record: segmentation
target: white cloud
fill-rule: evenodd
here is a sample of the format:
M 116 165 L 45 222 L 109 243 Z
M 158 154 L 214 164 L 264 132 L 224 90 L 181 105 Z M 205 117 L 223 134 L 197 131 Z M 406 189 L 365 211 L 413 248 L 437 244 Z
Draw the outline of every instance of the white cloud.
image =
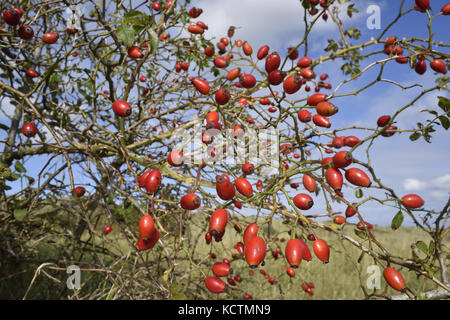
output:
M 208 29 L 205 33 L 206 37 L 216 37 L 217 41 L 226 34 L 229 26 L 237 27 L 234 38 L 248 41 L 252 45 L 255 53 L 263 45 L 268 44 L 272 52 L 277 50 L 281 56 L 287 54 L 287 47 L 298 44 L 303 38 L 305 29 L 304 18 L 304 9 L 298 0 L 285 0 L 281 1 L 265 0 L 230 0 L 222 1 L 219 6 L 215 1 L 200 0 L 195 6 L 203 9 L 202 15 L 193 21 L 203 21 L 208 25 Z M 313 51 L 320 42 L 320 51 L 324 50 L 322 45 L 327 43 L 326 39 L 335 34 L 339 34 L 337 26 L 330 17 L 326 23 L 320 17 L 314 26 L 311 38 L 316 40 L 309 43 Z M 364 17 L 364 12 L 355 15 L 351 21 L 355 24 Z M 341 12 L 339 16 L 345 25 L 349 18 L 345 12 Z M 318 16 L 312 17 L 308 14 L 308 22 Z M 322 34 L 328 35 L 325 39 Z
M 423 189 L 426 185 L 426 183 L 417 179 L 413 178 L 409 178 L 403 181 L 403 188 L 408 191 L 417 191 Z
M 446 174 L 433 180 L 432 181 L 431 183 L 434 188 L 438 188 L 443 189 L 450 190 L 450 174 Z
M 14 115 L 15 107 L 15 106 L 10 103 L 10 99 L 8 98 L 2 98 L 0 102 L 0 120 L 6 120 L 10 118 Z
M 229 26 L 235 26 L 236 28 L 234 39 L 238 39 L 247 40 L 253 46 L 255 52 L 261 45 L 268 44 L 271 48 L 280 47 L 284 39 L 294 37 L 300 40 L 303 36 L 303 9 L 298 1 L 283 1 L 282 6 L 278 1 L 264 0 L 248 0 L 244 1 L 236 0 L 227 0 L 218 5 L 215 1 L 200 1 L 195 6 L 203 9 L 203 14 L 193 21 L 201 20 L 205 22 L 209 28 L 206 33 L 207 37 L 217 37 L 217 40 L 226 35 Z
M 444 201 L 448 199 L 450 193 L 445 191 L 439 190 L 435 190 L 430 192 L 431 197 L 439 201 Z

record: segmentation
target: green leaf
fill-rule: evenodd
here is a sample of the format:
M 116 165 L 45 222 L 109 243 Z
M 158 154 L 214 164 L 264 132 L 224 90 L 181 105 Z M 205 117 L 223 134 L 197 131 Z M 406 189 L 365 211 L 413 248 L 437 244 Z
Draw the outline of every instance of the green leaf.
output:
M 428 246 L 422 241 L 418 241 L 417 240 L 416 245 L 420 250 L 426 254 L 428 254 Z
M 18 161 L 16 161 L 14 166 L 17 172 L 25 173 L 27 171 L 23 165 Z
M 434 255 L 435 247 L 434 241 L 430 241 L 429 247 L 428 250 L 428 254 L 430 255 Z
M 0 124 L 0 129 L 2 129 L 6 131 L 10 128 L 9 127 L 1 123 Z
M 404 216 L 402 211 L 398 211 L 398 212 L 394 217 L 391 223 L 391 228 L 394 230 L 398 229 L 401 225 L 404 219 Z
M 354 4 L 352 4 L 348 6 L 347 11 L 347 15 L 351 18 L 353 14 L 353 12 L 357 13 L 359 12 L 355 7 L 354 9 Z
M 131 26 L 127 24 L 123 24 L 117 28 L 117 35 L 120 40 L 124 43 L 126 47 L 130 47 L 133 45 L 135 36 L 135 32 L 132 26 Z
M 27 210 L 25 209 L 15 209 L 14 212 L 14 218 L 18 221 L 23 221 L 27 214 Z
M 29 176 L 25 175 L 25 178 L 27 178 L 29 182 L 30 185 L 34 184 L 35 180 L 34 178 Z
M 359 188 L 355 190 L 355 195 L 357 198 L 361 198 L 363 197 L 363 193 L 362 189 Z
M 57 73 L 53 73 L 50 77 L 49 82 L 49 84 L 54 85 L 58 83 L 63 81 L 62 77 L 61 75 Z
M 5 178 L 9 181 L 15 181 L 19 179 L 20 177 L 21 176 L 16 173 L 12 172 L 11 172 L 9 177 Z
M 149 30 L 149 31 L 151 39 L 151 53 L 152 55 L 156 53 L 157 47 L 158 47 L 159 39 L 157 35 L 154 30 L 150 29 Z
M 133 10 L 133 9 L 131 10 L 125 14 L 125 20 L 129 18 L 130 18 L 143 15 L 143 13 L 137 10 Z
M 450 122 L 449 118 L 444 115 L 440 116 L 439 115 L 439 119 L 443 127 L 447 130 L 448 130 L 450 126 Z
M 309 1 L 310 0 L 302 0 L 302 5 L 305 9 L 309 9 L 311 5 Z
M 173 295 L 172 296 L 173 300 L 187 300 L 188 298 L 182 293 L 177 293 Z
M 439 107 L 440 107 L 446 112 L 450 111 L 450 99 L 447 98 L 442 96 L 438 96 L 439 101 L 438 103 Z
M 360 230 L 356 229 L 354 229 L 354 233 L 359 237 L 363 239 L 367 239 L 367 235 L 365 231 Z
M 421 134 L 420 132 L 416 132 L 412 134 L 411 134 L 409 138 L 411 141 L 415 141 L 420 138 Z

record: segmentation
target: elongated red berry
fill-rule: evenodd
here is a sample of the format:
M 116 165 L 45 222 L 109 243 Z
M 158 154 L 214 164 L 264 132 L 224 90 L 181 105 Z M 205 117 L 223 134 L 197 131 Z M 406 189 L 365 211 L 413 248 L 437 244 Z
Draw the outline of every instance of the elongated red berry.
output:
M 343 178 L 342 173 L 338 170 L 340 169 L 333 168 L 329 168 L 325 170 L 326 179 L 327 183 L 332 187 L 334 191 L 340 191 L 342 187 L 343 183 Z
M 143 56 L 143 54 L 141 50 L 136 46 L 131 46 L 128 50 L 128 54 L 131 58 L 135 59 L 142 58 Z
M 80 198 L 81 197 L 85 194 L 86 190 L 83 186 L 78 186 L 74 188 L 74 192 L 76 196 Z
M 265 63 L 265 67 L 266 71 L 268 74 L 273 71 L 278 69 L 278 68 L 280 65 L 281 61 L 280 57 L 277 52 L 274 52 L 267 56 Z
M 120 117 L 127 117 L 131 114 L 132 110 L 131 106 L 126 101 L 122 100 L 117 100 L 112 104 L 112 108 L 115 114 Z
M 288 52 L 287 56 L 292 60 L 296 60 L 298 58 L 299 54 L 298 49 L 296 48 L 290 47 L 288 48 Z
M 426 72 L 427 68 L 426 61 L 424 60 L 419 60 L 416 62 L 415 69 L 416 73 L 418 73 L 420 75 L 424 74 Z
M 199 78 L 194 78 L 192 81 L 192 82 L 199 92 L 205 95 L 206 95 L 209 93 L 210 89 L 210 87 L 207 81 Z
M 321 102 L 325 101 L 326 97 L 326 95 L 322 93 L 318 93 L 311 95 L 307 100 L 307 104 L 311 106 L 316 106 Z
M 231 97 L 231 95 L 228 89 L 224 88 L 221 88 L 216 92 L 215 97 L 216 102 L 220 105 L 224 105 L 228 103 Z
M 227 201 L 233 199 L 235 195 L 235 188 L 234 184 L 227 180 L 222 176 L 219 176 L 216 180 L 216 190 L 219 197 L 223 200 Z
M 340 225 L 346 222 L 346 218 L 340 215 L 336 215 L 335 217 L 334 215 L 333 222 L 336 224 Z
M 212 270 L 213 274 L 217 277 L 225 277 L 229 275 L 232 271 L 230 265 L 222 262 L 217 262 L 212 266 Z
M 256 83 L 256 81 L 255 77 L 251 74 L 241 74 L 239 77 L 239 82 L 243 87 L 248 89 L 254 87 Z
M 155 230 L 154 222 L 153 218 L 149 215 L 143 215 L 139 223 L 139 233 L 143 240 L 148 240 Z
M 258 232 L 259 227 L 256 223 L 252 223 L 248 225 L 244 232 L 243 239 L 245 245 L 252 239 L 256 237 Z
M 264 59 L 267 55 L 269 51 L 269 46 L 265 45 L 261 46 L 263 47 L 260 47 L 257 53 L 257 58 L 260 60 Z
M 360 139 L 358 137 L 354 136 L 348 136 L 344 138 L 344 145 L 349 147 L 353 147 L 359 143 L 360 141 Z
M 243 50 L 245 55 L 250 56 L 253 52 L 252 46 L 246 41 L 243 44 Z
M 344 146 L 344 141 L 345 137 L 341 136 L 336 136 L 333 140 L 331 144 L 333 148 L 339 149 L 340 148 Z
M 200 207 L 201 203 L 201 201 L 200 197 L 195 194 L 190 193 L 185 195 L 181 198 L 180 203 L 181 207 L 186 210 L 195 210 Z
M 423 11 L 429 9 L 430 7 L 430 0 L 415 0 L 415 3 L 418 7 L 420 9 Z
M 315 191 L 316 187 L 316 183 L 315 179 L 310 176 L 304 173 L 302 181 L 305 188 L 307 190 L 310 192 L 311 192 Z
M 249 240 L 245 247 L 245 258 L 247 262 L 251 268 L 255 268 L 264 260 L 266 253 L 266 249 L 265 242 L 262 237 L 258 237 L 252 238 L 254 239 Z
M 314 124 L 320 127 L 329 128 L 331 127 L 331 123 L 328 118 L 319 114 L 317 114 L 313 116 L 313 120 Z
M 316 75 L 313 70 L 309 69 L 310 68 L 305 68 L 301 70 L 300 74 L 304 79 L 309 80 L 310 80 L 316 77 Z
M 248 180 L 244 178 L 240 177 L 241 178 L 237 178 L 234 183 L 238 191 L 247 198 L 252 196 L 253 192 L 253 190 L 252 186 Z
M 53 32 L 46 32 L 42 37 L 43 42 L 48 43 L 46 44 L 51 44 L 56 43 L 59 37 L 57 33 Z
M 310 58 L 306 56 L 307 57 L 302 57 L 302 58 L 298 60 L 297 65 L 297 66 L 301 68 L 305 68 L 310 66 L 312 61 L 311 60 Z
M 314 202 L 312 198 L 309 195 L 303 193 L 296 195 L 293 199 L 293 201 L 296 207 L 303 210 L 308 210 L 313 206 Z
M 238 76 L 239 78 L 240 72 L 241 74 L 241 70 L 238 66 L 238 68 L 235 68 L 229 71 L 226 77 L 226 79 L 230 81 L 234 81 Z
M 211 216 L 209 226 L 209 231 L 213 237 L 224 232 L 228 221 L 228 214 L 227 210 L 223 209 L 218 209 L 214 211 L 214 212 Z
M 443 15 L 450 15 L 450 3 L 448 3 L 441 8 L 441 13 L 442 11 Z
M 345 213 L 346 218 L 347 217 L 351 217 L 355 215 L 358 210 L 357 206 L 356 209 L 353 209 L 352 206 L 347 206 Z M 356 203 L 352 203 L 353 206 L 356 206 Z
M 395 269 L 391 267 L 386 267 L 383 273 L 383 275 L 387 283 L 394 289 L 398 291 L 403 291 L 406 287 L 406 285 L 404 279 L 400 273 Z
M 34 34 L 34 30 L 28 25 L 21 25 L 18 30 L 18 33 L 19 37 L 25 40 L 30 40 L 33 38 Z
M 443 74 L 447 73 L 447 67 L 445 63 L 440 59 L 435 59 L 430 63 L 430 67 L 435 71 Z
M 110 233 L 112 229 L 113 228 L 109 225 L 105 226 L 105 227 L 103 231 L 103 234 L 106 235 Z
M 3 14 L 4 21 L 9 25 L 14 26 L 18 25 L 23 14 L 23 12 L 20 8 L 14 7 L 13 7 L 5 10 Z
M 310 261 L 312 260 L 312 256 L 308 246 L 307 245 L 302 239 L 298 239 L 299 243 L 302 248 L 303 253 L 302 258 L 302 259 L 306 261 Z
M 39 75 L 36 71 L 36 70 L 32 68 L 28 68 L 30 69 L 27 69 L 26 73 L 29 77 L 34 78 L 39 76 Z
M 157 169 L 153 169 L 155 170 L 151 170 L 147 177 L 145 179 L 145 188 L 147 192 L 147 193 L 151 194 L 158 190 L 160 186 L 162 181 L 162 177 L 160 171 Z
M 348 182 L 349 182 L 354 185 L 362 187 L 370 187 L 371 183 L 370 179 L 365 172 L 357 168 L 351 168 L 346 171 L 345 176 Z
M 306 123 L 311 121 L 312 117 L 311 112 L 305 109 L 303 109 L 298 112 L 298 118 L 301 122 Z
M 285 250 L 285 256 L 287 260 L 291 267 L 296 268 L 299 266 L 302 260 L 303 252 L 303 248 L 299 241 L 299 239 L 291 239 L 287 242 Z
M 402 197 L 402 204 L 407 208 L 414 209 L 422 207 L 424 205 L 424 201 L 421 197 L 416 194 L 409 194 Z
M 188 31 L 193 34 L 203 34 L 204 32 L 204 27 L 203 29 L 200 25 L 196 24 L 192 24 L 188 26 Z
M 284 91 L 288 94 L 293 94 L 297 92 L 301 87 L 303 82 L 301 76 L 297 74 L 293 74 L 286 78 L 283 83 L 283 87 Z
M 333 104 L 327 101 L 323 101 L 319 103 L 318 103 L 316 107 L 316 109 L 317 113 L 323 116 L 328 117 L 332 116 L 338 112 L 338 108 Z
M 221 293 L 225 291 L 227 287 L 226 283 L 219 279 L 220 278 L 212 277 L 207 277 L 205 280 L 205 285 L 208 290 L 213 293 Z
M 155 229 L 154 231 L 148 240 L 144 240 L 141 236 L 139 236 L 137 244 L 137 248 L 142 251 L 144 251 L 153 248 L 159 239 L 160 235 L 160 233 L 158 229 Z
M 283 81 L 286 75 L 286 72 L 282 71 L 281 71 L 277 69 L 270 72 L 268 76 L 268 81 L 271 85 L 275 86 L 281 84 Z
M 343 168 L 348 166 L 352 163 L 353 159 L 351 152 L 347 151 L 341 151 L 337 153 L 336 153 L 333 158 L 333 167 L 336 168 Z
M 319 238 L 315 240 L 313 244 L 313 250 L 316 256 L 324 263 L 328 263 L 329 261 L 329 257 L 330 253 L 328 245 L 323 239 L 319 239 Z

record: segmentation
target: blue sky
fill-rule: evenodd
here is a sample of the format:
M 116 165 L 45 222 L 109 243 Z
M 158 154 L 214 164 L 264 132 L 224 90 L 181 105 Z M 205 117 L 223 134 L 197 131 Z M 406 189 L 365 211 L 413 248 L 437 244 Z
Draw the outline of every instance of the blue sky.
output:
M 441 127 L 437 127 L 430 144 L 421 139 L 411 143 L 408 133 L 397 134 L 392 137 L 377 139 L 371 150 L 371 160 L 377 174 L 384 184 L 392 187 L 399 196 L 411 193 L 418 193 L 424 198 L 427 208 L 438 210 L 444 206 L 449 196 L 450 188 L 450 170 L 448 166 L 450 154 L 449 133 Z M 207 36 L 216 36 L 216 42 L 224 35 L 231 24 L 237 27 L 235 38 L 249 41 L 256 52 L 261 45 L 269 45 L 271 51 L 277 51 L 284 58 L 288 47 L 296 45 L 304 36 L 303 10 L 297 1 L 250 0 L 246 1 L 231 0 L 220 2 L 204 0 L 192 3 L 196 6 L 203 8 L 204 12 L 198 19 L 209 25 Z M 353 125 L 375 127 L 378 116 L 391 113 L 408 103 L 421 92 L 422 88 L 416 88 L 405 90 L 388 83 L 379 83 L 358 95 L 334 99 L 333 103 L 339 107 L 339 113 L 331 118 L 334 129 Z M 360 11 L 350 19 L 343 17 L 344 27 L 354 26 L 360 29 L 362 36 L 357 40 L 350 40 L 350 43 L 360 43 L 378 37 L 380 33 L 397 15 L 400 1 L 356 1 L 355 7 Z M 421 83 L 425 89 L 435 86 L 436 75 L 429 67 L 425 75 L 419 75 L 407 65 L 401 65 L 391 60 L 387 66 L 382 78 L 394 80 L 406 86 Z M 399 20 L 383 38 L 395 35 L 399 38 L 420 37 L 425 39 L 428 35 L 426 14 L 413 11 Z M 398 117 L 397 126 L 402 129 L 413 129 L 419 121 L 424 124 L 429 115 L 419 111 L 425 108 L 437 109 L 438 95 L 449 96 L 445 91 L 429 93 Z M 311 35 L 309 56 L 314 59 L 326 54 L 323 49 L 327 46 L 327 39 L 339 39 L 339 30 L 329 17 L 327 22 L 320 21 L 318 28 L 314 29 Z M 360 210 L 363 218 L 372 223 L 388 226 L 398 209 L 379 205 L 374 202 L 368 202 Z M 344 78 L 340 69 L 341 63 L 328 63 L 315 67 L 316 74 L 327 73 L 334 89 Z M 441 15 L 432 21 L 434 40 L 448 42 L 449 18 Z M 351 92 L 374 79 L 379 69 L 375 68 L 357 80 L 341 87 L 337 94 Z M 381 30 L 368 29 L 366 22 L 370 15 L 366 10 L 371 5 L 376 5 L 380 8 Z M 432 1 L 432 15 L 438 12 L 448 1 Z M 359 148 L 353 155 L 358 159 L 365 160 L 365 148 Z M 307 212 L 317 213 L 325 208 L 318 200 L 314 207 Z M 356 135 L 362 139 L 369 134 L 348 130 L 345 135 Z M 351 191 L 343 191 L 348 201 L 357 200 Z M 404 11 L 414 5 L 414 0 L 405 1 Z M 344 211 L 346 206 L 333 204 L 334 211 Z M 374 59 L 363 61 L 361 68 L 365 68 Z M 412 221 L 409 217 L 405 217 L 404 225 L 411 225 Z M 376 55 L 375 59 L 383 59 L 384 55 Z M 450 50 L 441 47 L 442 51 L 448 54 Z M 383 45 L 378 44 L 377 49 L 382 51 Z M 368 49 L 362 52 L 374 51 L 373 46 Z M 302 89 L 299 97 L 306 97 Z M 374 195 L 381 193 L 370 191 Z
M 377 139 L 371 151 L 372 164 L 383 183 L 393 188 L 399 196 L 411 193 L 418 193 L 423 198 L 428 209 L 440 210 L 447 201 L 450 190 L 450 170 L 448 166 L 450 155 L 449 133 L 441 127 L 437 127 L 430 144 L 425 142 L 422 138 L 414 142 L 410 142 L 408 133 L 394 135 L 393 137 Z M 287 52 L 287 48 L 296 45 L 304 36 L 303 11 L 298 0 L 241 0 L 211 1 L 191 1 L 191 6 L 195 6 L 203 9 L 203 14 L 197 19 L 205 22 L 210 27 L 205 33 L 205 37 L 216 37 L 213 43 L 219 42 L 220 37 L 224 37 L 230 24 L 238 27 L 235 34 L 235 39 L 247 40 L 253 46 L 255 53 L 261 45 L 268 44 L 271 51 L 278 51 L 283 59 Z M 409 66 L 390 61 L 387 65 L 383 78 L 394 80 L 406 86 L 421 83 L 423 87 L 403 90 L 389 83 L 380 83 L 356 96 L 334 99 L 333 103 L 339 107 L 339 113 L 331 118 L 333 129 L 353 125 L 375 127 L 377 118 L 384 114 L 391 114 L 400 107 L 408 103 L 424 89 L 434 86 L 436 75 L 429 67 L 425 75 L 418 75 Z M 400 1 L 356 1 L 355 7 L 360 11 L 350 20 L 343 15 L 344 28 L 355 26 L 361 30 L 362 35 L 359 40 L 351 40 L 350 43 L 360 43 L 376 37 L 397 14 Z M 428 35 L 426 14 L 415 11 L 400 19 L 383 38 L 394 35 L 400 38 L 419 37 L 426 38 Z M 402 129 L 413 129 L 418 121 L 425 122 L 429 115 L 420 111 L 425 108 L 437 110 L 437 95 L 448 96 L 446 92 L 432 92 L 422 98 L 413 106 L 399 116 L 397 126 Z M 322 49 L 326 47 L 328 39 L 340 39 L 337 27 L 329 18 L 327 23 L 321 20 L 311 34 L 309 56 L 314 59 L 326 54 Z M 380 205 L 374 202 L 367 202 L 360 211 L 364 219 L 374 224 L 389 225 L 397 209 Z M 330 76 L 329 81 L 333 86 L 332 92 L 341 81 L 345 78 L 340 70 L 341 62 L 328 62 L 315 67 L 316 74 L 326 73 Z M 433 22 L 434 40 L 448 42 L 449 17 L 439 16 Z M 367 28 L 366 22 L 369 16 L 366 11 L 369 5 L 378 5 L 381 10 L 381 30 L 371 30 Z M 337 94 L 351 92 L 372 80 L 378 71 L 378 67 L 364 75 L 357 81 L 351 82 L 341 87 Z M 42 162 L 30 158 L 26 164 L 29 174 L 35 177 L 42 168 Z M 316 201 L 315 206 L 306 213 L 325 213 L 322 201 Z M 447 1 L 434 0 L 432 4 L 432 14 L 436 14 Z M 351 189 L 345 189 L 344 194 L 349 202 L 357 201 Z M 359 148 L 354 154 L 355 158 L 365 160 L 365 148 Z M 368 134 L 360 131 L 346 131 L 344 135 L 356 135 L 362 139 Z M 345 211 L 345 205 L 333 204 L 334 211 Z M 82 176 L 77 176 L 78 184 L 89 183 L 88 179 Z M 405 0 L 405 9 L 414 5 L 414 0 Z M 375 49 L 382 50 L 383 44 L 369 47 L 369 52 Z M 299 99 L 307 96 L 302 89 L 298 94 Z M 0 122 L 5 123 L 4 115 L 0 112 Z M 406 216 L 405 225 L 411 225 L 411 220 Z M 362 68 L 374 60 L 363 61 Z M 8 113 L 6 103 L 2 103 L 2 109 Z M 18 181 L 13 184 L 15 191 L 20 185 Z M 0 139 L 4 139 L 4 131 L 0 129 Z M 382 193 L 370 191 L 370 194 L 382 196 Z M 385 55 L 377 55 L 373 59 L 382 59 Z M 301 176 L 292 181 L 301 182 Z M 449 54 L 449 49 L 440 49 Z

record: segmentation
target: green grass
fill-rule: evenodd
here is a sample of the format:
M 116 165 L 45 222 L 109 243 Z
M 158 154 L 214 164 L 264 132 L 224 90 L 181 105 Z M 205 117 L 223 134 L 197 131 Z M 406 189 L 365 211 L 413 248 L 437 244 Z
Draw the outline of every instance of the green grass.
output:
M 361 257 L 361 251 L 347 241 L 341 240 L 333 233 L 315 229 L 316 236 L 326 240 L 331 249 L 329 264 L 324 264 L 314 256 L 311 240 L 306 241 L 313 256 L 312 262 L 302 261 L 293 279 L 281 267 L 288 266 L 283 255 L 274 260 L 271 251 L 279 247 L 284 253 L 284 246 L 290 237 L 287 232 L 290 226 L 279 220 L 274 220 L 271 227 L 271 239 L 268 243 L 265 266 L 254 269 L 254 276 L 249 275 L 250 268 L 242 257 L 232 260 L 232 254 L 237 252 L 233 246 L 242 239 L 243 232 L 239 234 L 229 225 L 221 243 L 213 241 L 208 246 L 203 238 L 208 224 L 207 216 L 199 213 L 191 215 L 191 219 L 184 221 L 185 233 L 182 239 L 162 235 L 161 239 L 172 258 L 177 247 L 181 243 L 174 272 L 175 277 L 172 282 L 166 282 L 167 278 L 168 263 L 165 252 L 159 243 L 152 249 L 142 253 L 152 274 L 178 298 L 201 299 L 242 299 L 245 292 L 258 299 L 365 299 L 361 286 L 365 287 L 368 276 L 367 267 L 376 263 L 367 253 Z M 90 241 L 87 246 L 90 251 L 80 254 L 84 249 L 78 247 L 71 255 L 61 248 L 68 244 L 67 239 L 55 238 L 53 244 L 31 240 L 28 246 L 33 247 L 40 261 L 54 261 L 60 268 L 78 262 L 82 268 L 102 268 L 96 257 L 101 257 L 109 270 L 113 271 L 108 279 L 104 273 L 83 271 L 82 277 L 83 287 L 78 296 L 87 298 L 92 296 L 95 290 L 95 298 L 146 299 L 153 297 L 150 291 L 141 288 L 148 288 L 150 284 L 141 261 L 120 232 L 118 226 L 113 226 L 113 231 L 107 236 L 102 236 L 100 230 L 94 240 L 90 239 L 88 233 L 84 232 L 81 241 Z M 425 232 L 412 227 L 402 227 L 395 231 L 387 227 L 375 226 L 373 232 L 377 240 L 394 256 L 411 258 L 411 245 L 420 240 L 429 245 L 430 239 Z M 2 271 L 0 283 L 0 298 L 22 298 L 39 264 L 11 261 L 2 261 Z M 227 294 L 211 294 L 204 287 L 204 277 L 213 276 L 211 269 L 212 264 L 224 258 L 229 258 L 235 275 L 239 274 L 243 280 L 235 287 L 231 287 Z M 64 289 L 67 275 L 64 271 L 46 271 L 54 277 L 61 280 L 59 284 L 40 274 L 28 296 L 29 299 L 64 299 L 73 293 Z M 418 278 L 415 273 L 394 265 L 403 275 L 409 288 L 416 292 L 437 288 L 434 283 L 422 277 Z M 367 247 L 372 245 L 376 252 L 382 253 L 374 244 L 360 238 L 354 233 L 355 225 L 343 225 L 344 233 L 361 242 Z M 394 290 L 388 287 L 382 276 L 382 271 L 387 262 L 379 261 L 381 290 L 377 290 L 378 294 L 396 294 Z M 169 231 L 178 234 L 176 221 L 162 218 L 161 223 Z M 314 282 L 314 296 L 311 297 L 300 288 L 303 282 Z M 276 283 L 272 286 L 258 270 L 263 269 L 275 279 Z M 296 233 L 306 239 L 307 232 L 300 227 Z M 137 225 L 138 217 L 131 222 L 127 220 L 127 225 Z M 266 225 L 261 232 L 266 238 L 268 229 Z M 280 241 L 273 241 L 275 237 L 287 239 L 284 243 Z M 217 259 L 210 258 L 210 253 L 216 253 Z M 126 290 L 128 295 L 114 295 Z M 449 247 L 450 241 L 448 236 L 444 244 Z M 109 250 L 110 254 L 101 253 L 105 249 Z M 27 272 L 14 274 L 28 268 Z M 98 226 L 107 224 L 101 221 Z M 253 221 L 248 217 L 246 223 Z M 117 290 L 121 286 L 125 290 Z M 97 256 L 91 252 L 97 252 Z

